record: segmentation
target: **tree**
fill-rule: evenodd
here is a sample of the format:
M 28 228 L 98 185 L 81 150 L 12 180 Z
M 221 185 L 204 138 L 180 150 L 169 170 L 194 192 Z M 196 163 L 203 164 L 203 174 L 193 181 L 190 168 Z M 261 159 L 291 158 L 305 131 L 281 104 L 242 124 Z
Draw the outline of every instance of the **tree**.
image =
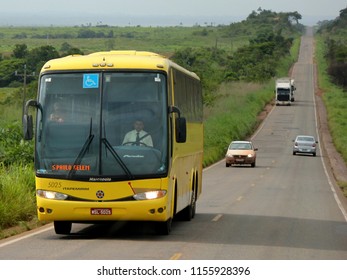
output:
M 84 54 L 81 50 L 77 48 L 72 46 L 66 42 L 64 42 L 61 47 L 60 50 L 62 52 L 62 56 L 72 55 L 75 54 L 79 54 L 83 55 Z
M 28 55 L 27 59 L 27 63 L 28 71 L 39 72 L 44 63 L 51 59 L 58 58 L 59 54 L 57 50 L 53 47 L 48 45 L 44 46 L 42 46 L 31 50 Z
M 15 58 L 20 58 L 18 59 L 25 58 L 28 54 L 28 48 L 26 44 L 16 44 L 14 50 L 13 48 L 13 52 L 12 56 Z
M 297 25 L 298 23 L 299 25 L 299 20 L 303 19 L 302 18 L 301 14 L 300 14 L 296 11 L 294 12 L 288 13 L 288 20 L 291 22 L 295 21 Z
M 60 51 L 64 53 L 69 51 L 72 47 L 69 43 L 65 42 L 63 43 L 62 44 L 60 50 Z
M 347 8 L 340 10 L 340 19 L 343 20 L 347 20 Z
M 17 80 L 18 77 L 15 77 L 15 71 L 20 70 L 18 69 L 23 69 L 23 65 L 25 64 L 25 60 L 23 59 L 11 58 L 13 59 L 6 59 L 2 61 L 0 61 L 0 87 L 7 87 L 12 81 Z

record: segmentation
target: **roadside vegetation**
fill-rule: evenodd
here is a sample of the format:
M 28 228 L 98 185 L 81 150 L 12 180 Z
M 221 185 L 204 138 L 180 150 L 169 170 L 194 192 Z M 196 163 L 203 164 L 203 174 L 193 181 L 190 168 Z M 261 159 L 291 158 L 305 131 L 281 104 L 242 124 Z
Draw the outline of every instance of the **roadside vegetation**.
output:
M 337 150 L 341 155 L 346 163 L 347 161 L 347 74 L 347 8 L 340 11 L 340 16 L 333 21 L 323 22 L 317 32 L 316 41 L 316 58 L 319 71 L 319 86 L 322 91 L 324 102 L 328 112 L 328 121 L 334 144 Z M 347 197 L 347 182 L 338 182 L 338 183 Z
M 36 219 L 35 190 L 33 163 L 33 143 L 22 141 L 21 115 L 23 98 L 27 99 L 35 97 L 37 85 L 37 75 L 28 78 L 24 97 L 22 76 L 12 74 L 16 71 L 23 73 L 24 64 L 28 73 L 38 72 L 44 62 L 48 59 L 74 53 L 86 54 L 107 49 L 131 49 L 152 51 L 168 56 L 173 60 L 198 74 L 202 79 L 204 98 L 204 124 L 205 128 L 204 149 L 204 167 L 224 158 L 225 150 L 230 141 L 249 137 L 259 124 L 258 116 L 273 99 L 273 85 L 276 77 L 288 75 L 288 71 L 297 58 L 303 26 L 297 22 L 302 18 L 298 13 L 276 13 L 266 10 L 259 9 L 250 14 L 244 21 L 226 26 L 162 27 L 127 27 L 91 26 L 55 28 L 0 28 L 2 58 L 0 60 L 0 224 L 0 238 L 13 234 L 3 230 L 9 227 L 20 224 L 25 228 L 33 227 L 29 222 Z

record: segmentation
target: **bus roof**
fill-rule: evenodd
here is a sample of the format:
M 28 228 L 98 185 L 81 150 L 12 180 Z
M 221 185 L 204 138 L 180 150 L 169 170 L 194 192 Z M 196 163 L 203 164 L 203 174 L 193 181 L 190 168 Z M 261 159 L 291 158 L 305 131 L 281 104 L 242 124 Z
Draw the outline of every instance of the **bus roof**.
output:
M 107 51 L 97 52 L 86 55 L 71 55 L 64 57 L 50 60 L 44 64 L 41 70 L 41 73 L 49 71 L 70 70 L 99 70 L 122 69 L 139 69 L 162 70 L 167 71 L 171 66 L 183 72 L 198 79 L 198 76 L 194 73 L 189 71 L 173 62 L 169 59 L 156 53 L 143 51 L 127 50 L 123 51 Z

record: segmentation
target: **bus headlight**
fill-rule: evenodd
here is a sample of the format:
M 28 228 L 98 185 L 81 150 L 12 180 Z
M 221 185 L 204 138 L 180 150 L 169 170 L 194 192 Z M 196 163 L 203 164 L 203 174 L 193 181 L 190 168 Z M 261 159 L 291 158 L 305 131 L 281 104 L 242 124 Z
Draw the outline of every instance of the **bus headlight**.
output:
M 135 200 L 149 200 L 161 198 L 165 196 L 166 195 L 166 191 L 164 190 L 160 190 L 156 191 L 152 191 L 141 193 L 136 194 L 133 196 Z
M 50 191 L 41 190 L 37 190 L 36 195 L 37 193 L 37 196 L 48 199 L 60 200 L 64 200 L 68 198 L 68 195 L 62 193 Z

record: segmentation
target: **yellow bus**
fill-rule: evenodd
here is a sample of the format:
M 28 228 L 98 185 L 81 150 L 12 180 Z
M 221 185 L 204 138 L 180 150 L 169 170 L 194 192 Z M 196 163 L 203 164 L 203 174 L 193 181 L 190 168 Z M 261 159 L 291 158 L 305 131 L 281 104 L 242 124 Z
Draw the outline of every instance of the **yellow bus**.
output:
M 192 220 L 196 211 L 196 202 L 201 192 L 202 184 L 203 134 L 202 93 L 200 80 L 198 76 L 178 65 L 169 59 L 155 53 L 134 51 L 109 51 L 92 53 L 88 55 L 73 55 L 48 61 L 41 69 L 37 99 L 27 101 L 23 117 L 23 126 L 24 138 L 28 140 L 35 138 L 35 163 L 37 210 L 39 221 L 53 221 L 56 234 L 70 234 L 73 223 L 96 223 L 104 221 L 152 221 L 154 229 L 160 234 L 170 234 L 173 219 L 178 215 L 186 220 Z M 138 137 L 132 140 L 126 134 L 134 129 L 134 124 L 143 128 Z M 29 114 L 29 107 L 35 107 L 36 118 Z

